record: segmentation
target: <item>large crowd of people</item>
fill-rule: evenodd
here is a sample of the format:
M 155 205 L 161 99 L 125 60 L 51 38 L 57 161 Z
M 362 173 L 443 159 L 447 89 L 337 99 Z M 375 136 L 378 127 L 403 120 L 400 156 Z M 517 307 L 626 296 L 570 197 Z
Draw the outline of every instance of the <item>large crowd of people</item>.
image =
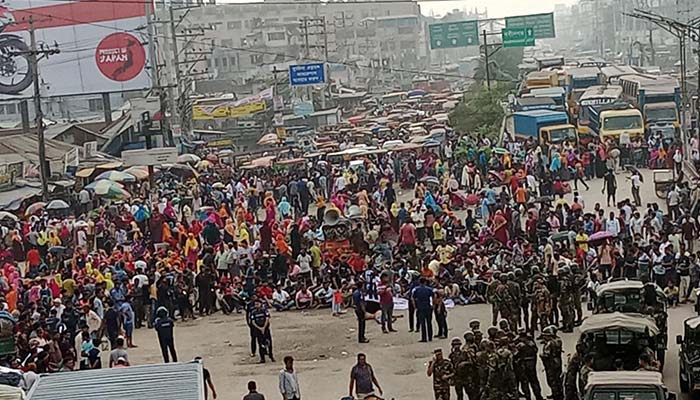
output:
M 656 140 L 622 149 L 610 142 L 580 148 L 569 143 L 540 145 L 532 141 L 510 142 L 498 149 L 489 139 L 456 134 L 448 128 L 443 144 L 369 154 L 351 160 L 333 161 L 322 156 L 285 168 L 238 169 L 213 158 L 196 172 L 185 168 L 131 184 L 131 197 L 120 201 L 106 200 L 86 189 L 78 190 L 68 209 L 29 207 L 20 219 L 4 219 L 0 287 L 3 318 L 16 324 L 6 339 L 12 341 L 16 350 L 5 357 L 6 365 L 38 373 L 101 368 L 100 353 L 107 342 L 115 355 L 109 366 L 129 365 L 127 350 L 137 347 L 132 332 L 143 327 L 156 328 L 164 361 L 178 361 L 172 328 L 178 321 L 205 317 L 213 312 L 244 313 L 251 335 L 251 354 L 274 360 L 269 313 L 327 307 L 335 317 L 352 308 L 358 320 L 358 342 L 366 343 L 365 320 L 377 319 L 385 333 L 396 331 L 394 308 L 399 300 L 408 310 L 408 329 L 420 332 L 420 341 L 448 337 L 447 314 L 452 306 L 489 302 L 494 312 L 485 337 L 476 326 L 461 339 L 453 339 L 450 357 L 437 354 L 427 373 L 434 377 L 436 398 L 447 399 L 448 381 L 471 398 L 511 395 L 516 382 L 531 384 L 536 399 L 542 398 L 540 387 L 530 372 L 538 354 L 533 332 L 539 331 L 545 340 L 542 359 L 554 375 L 561 367 L 561 347 L 555 326 L 568 333 L 582 319 L 581 296 L 609 277 L 627 277 L 653 281 L 682 303 L 693 297 L 700 280 L 700 258 L 692 245 L 699 229 L 691 207 L 694 196 L 688 183 L 677 183 L 668 194 L 668 207 L 639 197 L 643 177 L 635 167 L 621 175 L 622 165 L 639 161 L 639 150 L 657 160 L 660 154 L 675 154 L 675 148 Z M 608 204 L 587 204 L 584 191 L 603 189 Z M 548 382 L 555 399 L 561 399 L 556 380 Z M 593 187 L 588 181 L 595 176 L 603 178 L 603 187 Z M 398 138 L 405 134 L 399 126 L 390 130 Z

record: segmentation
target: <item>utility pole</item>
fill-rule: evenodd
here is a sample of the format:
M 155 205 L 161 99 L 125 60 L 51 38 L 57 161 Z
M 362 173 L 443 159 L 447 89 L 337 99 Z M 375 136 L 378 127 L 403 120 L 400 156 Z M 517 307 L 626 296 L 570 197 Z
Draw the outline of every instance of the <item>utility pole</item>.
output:
M 487 83 L 487 87 L 490 91 L 491 87 L 490 73 L 489 56 L 487 37 L 487 32 L 484 28 L 483 33 L 484 48 L 485 62 L 485 72 Z
M 171 48 L 173 55 L 173 62 L 175 78 L 174 87 L 175 85 L 175 98 L 180 99 L 181 95 L 181 76 L 179 64 L 179 54 L 177 40 L 175 18 L 172 3 L 169 6 L 169 12 L 171 40 Z M 177 111 L 177 103 L 171 95 L 171 117 L 173 118 L 177 115 L 181 115 Z M 180 124 L 180 125 L 182 129 L 182 124 Z
M 47 201 L 49 197 L 48 184 L 49 172 L 47 166 L 43 119 L 43 114 L 41 106 L 40 79 L 40 75 L 38 61 L 43 58 L 59 53 L 58 48 L 37 47 L 36 37 L 33 22 L 33 17 L 31 14 L 28 19 L 30 38 L 30 50 L 10 53 L 18 55 L 23 54 L 29 56 L 30 69 L 30 73 L 33 72 L 33 87 L 34 91 L 33 100 L 35 108 L 35 121 L 38 139 L 39 167 L 42 189 L 42 200 Z

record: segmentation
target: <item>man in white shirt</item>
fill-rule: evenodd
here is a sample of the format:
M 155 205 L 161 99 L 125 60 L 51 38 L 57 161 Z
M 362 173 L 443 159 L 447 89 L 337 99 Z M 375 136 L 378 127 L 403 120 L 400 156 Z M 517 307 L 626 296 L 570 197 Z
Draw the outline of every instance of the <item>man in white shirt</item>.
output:
M 294 305 L 294 301 L 291 300 L 289 293 L 282 289 L 282 285 L 278 285 L 272 295 L 272 306 L 278 311 L 284 311 L 290 309 Z
M 293 367 L 293 356 L 286 356 L 284 359 L 285 368 L 280 371 L 279 378 L 279 388 L 284 400 L 301 400 L 298 377 Z
M 613 233 L 616 237 L 620 232 L 620 224 L 617 218 L 615 217 L 614 212 L 610 212 L 610 214 L 609 218 L 605 221 L 606 231 Z
M 674 185 L 673 189 L 668 193 L 667 198 L 669 213 L 672 220 L 674 220 L 678 218 L 680 199 L 680 192 L 677 186 Z
M 297 262 L 299 266 L 300 270 L 299 275 L 299 279 L 305 280 L 307 285 L 312 284 L 311 267 L 312 258 L 310 254 L 307 254 L 306 250 L 302 249 L 297 257 Z
M 638 171 L 634 170 L 632 176 L 630 177 L 631 185 L 631 189 L 635 204 L 635 206 L 640 207 L 642 203 L 641 200 L 640 193 L 641 183 L 642 185 L 641 177 Z

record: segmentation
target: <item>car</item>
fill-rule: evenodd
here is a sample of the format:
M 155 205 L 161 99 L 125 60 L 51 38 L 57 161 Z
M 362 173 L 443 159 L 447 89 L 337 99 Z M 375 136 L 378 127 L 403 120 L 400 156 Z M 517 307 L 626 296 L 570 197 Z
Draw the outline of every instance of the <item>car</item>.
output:
M 663 383 L 661 373 L 649 371 L 607 371 L 605 372 L 591 372 L 588 378 L 584 391 L 583 400 L 625 400 L 629 399 L 640 400 L 677 400 L 676 394 L 668 391 Z
M 676 337 L 676 341 L 679 345 L 679 376 L 680 388 L 683 393 L 700 391 L 700 316 L 695 317 L 689 318 L 684 321 L 684 334 Z

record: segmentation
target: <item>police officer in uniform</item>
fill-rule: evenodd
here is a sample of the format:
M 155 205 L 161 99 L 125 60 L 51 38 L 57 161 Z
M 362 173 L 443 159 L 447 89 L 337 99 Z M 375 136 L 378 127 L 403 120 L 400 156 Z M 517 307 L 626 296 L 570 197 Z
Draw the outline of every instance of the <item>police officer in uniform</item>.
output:
M 514 345 L 514 369 L 522 392 L 527 400 L 531 400 L 530 389 L 531 389 L 536 400 L 543 400 L 541 392 L 541 386 L 536 372 L 538 349 L 536 344 L 526 329 L 519 329 L 519 336 Z
M 435 400 L 450 400 L 450 381 L 453 377 L 454 371 L 452 363 L 449 359 L 445 359 L 441 349 L 435 349 L 433 358 L 429 363 L 427 371 L 428 377 L 433 376 L 433 385 Z
M 538 279 L 534 284 L 534 290 L 532 298 L 531 331 L 532 333 L 537 328 L 539 320 L 540 331 L 544 330 L 545 327 L 551 324 L 552 304 L 551 294 L 550 293 L 543 283 L 543 281 Z
M 561 342 L 556 335 L 556 326 L 549 326 L 543 330 L 542 335 L 544 343 L 542 349 L 541 358 L 545 368 L 547 383 L 550 388 L 552 400 L 563 400 L 563 390 L 561 377 L 562 375 L 562 346 Z
M 177 355 L 174 344 L 174 333 L 173 335 L 174 322 L 170 316 L 168 310 L 164 307 L 160 306 L 156 313 L 156 318 L 154 322 L 154 328 L 157 332 L 158 339 L 165 364 L 166 363 L 170 362 L 169 353 L 172 357 L 172 361 L 177 363 Z
M 251 327 L 259 348 L 260 363 L 265 363 L 265 355 L 269 355 L 270 360 L 274 362 L 272 347 L 272 341 L 270 329 L 270 314 L 266 307 L 264 307 L 262 301 L 258 299 L 254 302 L 254 307 L 250 314 L 250 319 Z

